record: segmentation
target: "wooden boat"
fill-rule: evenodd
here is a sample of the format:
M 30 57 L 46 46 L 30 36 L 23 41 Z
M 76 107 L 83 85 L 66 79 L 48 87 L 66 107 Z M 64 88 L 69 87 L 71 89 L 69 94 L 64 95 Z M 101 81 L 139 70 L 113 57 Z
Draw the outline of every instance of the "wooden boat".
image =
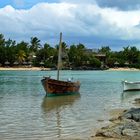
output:
M 140 81 L 134 82 L 123 81 L 122 84 L 123 82 L 123 91 L 136 91 L 140 90 Z
M 66 81 L 59 80 L 59 71 L 61 67 L 61 45 L 62 37 L 62 33 L 60 33 L 60 39 L 59 48 L 58 59 L 57 74 L 57 80 L 55 79 L 53 79 L 49 77 L 44 77 L 41 81 L 45 91 L 46 91 L 47 96 L 60 95 L 67 95 L 72 94 L 79 93 L 80 86 L 80 82 L 79 81 L 75 82 L 71 81 L 70 80 Z
M 75 93 L 78 93 L 79 91 L 80 85 L 79 81 L 75 82 L 65 81 L 63 81 L 52 79 L 49 77 L 45 77 L 41 80 L 42 82 L 42 84 L 45 90 L 47 95 L 67 95 Z

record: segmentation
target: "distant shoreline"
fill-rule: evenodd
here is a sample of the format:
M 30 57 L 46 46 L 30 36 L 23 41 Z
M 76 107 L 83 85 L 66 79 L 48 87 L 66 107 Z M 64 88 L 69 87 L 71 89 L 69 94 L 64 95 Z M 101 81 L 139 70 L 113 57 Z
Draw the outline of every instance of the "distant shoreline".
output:
M 18 71 L 22 70 L 21 71 L 25 70 L 26 72 L 26 70 L 29 71 L 27 70 L 32 71 L 33 70 L 34 71 L 38 71 L 43 70 L 41 71 L 45 70 L 43 71 L 47 70 L 45 71 L 50 70 L 51 70 L 51 68 L 47 68 L 37 67 L 0 67 L 0 71 L 9 70 L 20 70 Z M 140 69 L 132 68 L 110 68 L 105 71 L 140 71 Z
M 106 71 L 140 71 L 140 69 L 132 68 L 123 68 L 119 67 L 121 68 L 110 68 Z
M 19 70 L 24 71 L 35 71 L 46 70 L 50 70 L 50 68 L 46 68 L 36 67 L 0 67 L 0 71 L 14 70 L 15 70 L 19 71 L 17 70 L 21 71 Z

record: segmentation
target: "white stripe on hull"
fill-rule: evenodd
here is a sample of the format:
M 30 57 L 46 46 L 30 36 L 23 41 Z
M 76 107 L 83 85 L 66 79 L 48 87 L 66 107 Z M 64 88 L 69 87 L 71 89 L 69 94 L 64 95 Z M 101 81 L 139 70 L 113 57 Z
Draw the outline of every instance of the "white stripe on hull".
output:
M 123 90 L 126 91 L 140 90 L 140 82 L 131 82 L 123 81 Z

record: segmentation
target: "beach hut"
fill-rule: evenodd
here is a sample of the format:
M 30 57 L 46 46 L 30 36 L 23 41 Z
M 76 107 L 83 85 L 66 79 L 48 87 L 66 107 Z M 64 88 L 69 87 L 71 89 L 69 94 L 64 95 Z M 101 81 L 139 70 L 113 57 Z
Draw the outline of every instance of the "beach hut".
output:
M 119 66 L 119 62 L 116 61 L 114 64 L 115 67 L 118 67 Z
M 25 65 L 29 64 L 25 61 L 21 64 Z
M 9 60 L 8 62 L 7 60 L 4 64 L 6 65 L 4 66 L 9 66 L 10 64 Z
M 129 65 L 129 62 L 125 62 L 124 65 L 127 66 Z
M 44 62 L 41 61 L 39 64 L 41 65 L 39 66 L 44 66 Z
M 30 60 L 28 63 L 28 67 L 32 67 L 32 63 L 33 64 Z
M 16 66 L 19 65 L 19 64 L 16 60 L 13 64 Z
M 16 61 L 12 64 L 16 65 L 20 64 Z

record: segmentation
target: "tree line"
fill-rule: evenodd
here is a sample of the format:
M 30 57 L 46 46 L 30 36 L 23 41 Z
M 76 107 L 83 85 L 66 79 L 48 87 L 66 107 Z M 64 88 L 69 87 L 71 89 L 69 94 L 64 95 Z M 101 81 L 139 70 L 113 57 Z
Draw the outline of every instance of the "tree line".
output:
M 81 43 L 77 44 L 73 44 L 69 46 L 64 42 L 62 42 L 62 50 L 63 68 L 66 69 L 103 69 L 111 67 L 129 67 L 140 68 L 140 53 L 139 49 L 135 46 L 129 46 L 123 47 L 121 51 L 112 51 L 109 46 L 103 46 L 95 51 L 93 49 L 89 49 Z M 45 67 L 54 68 L 54 70 L 57 66 L 58 50 L 58 44 L 56 44 L 53 48 L 50 44 L 46 43 L 42 44 L 41 46 L 41 41 L 36 37 L 31 37 L 30 42 L 28 42 L 22 41 L 18 43 L 14 40 L 9 39 L 7 40 L 5 39 L 3 34 L 0 34 L 0 66 L 30 66 Z

